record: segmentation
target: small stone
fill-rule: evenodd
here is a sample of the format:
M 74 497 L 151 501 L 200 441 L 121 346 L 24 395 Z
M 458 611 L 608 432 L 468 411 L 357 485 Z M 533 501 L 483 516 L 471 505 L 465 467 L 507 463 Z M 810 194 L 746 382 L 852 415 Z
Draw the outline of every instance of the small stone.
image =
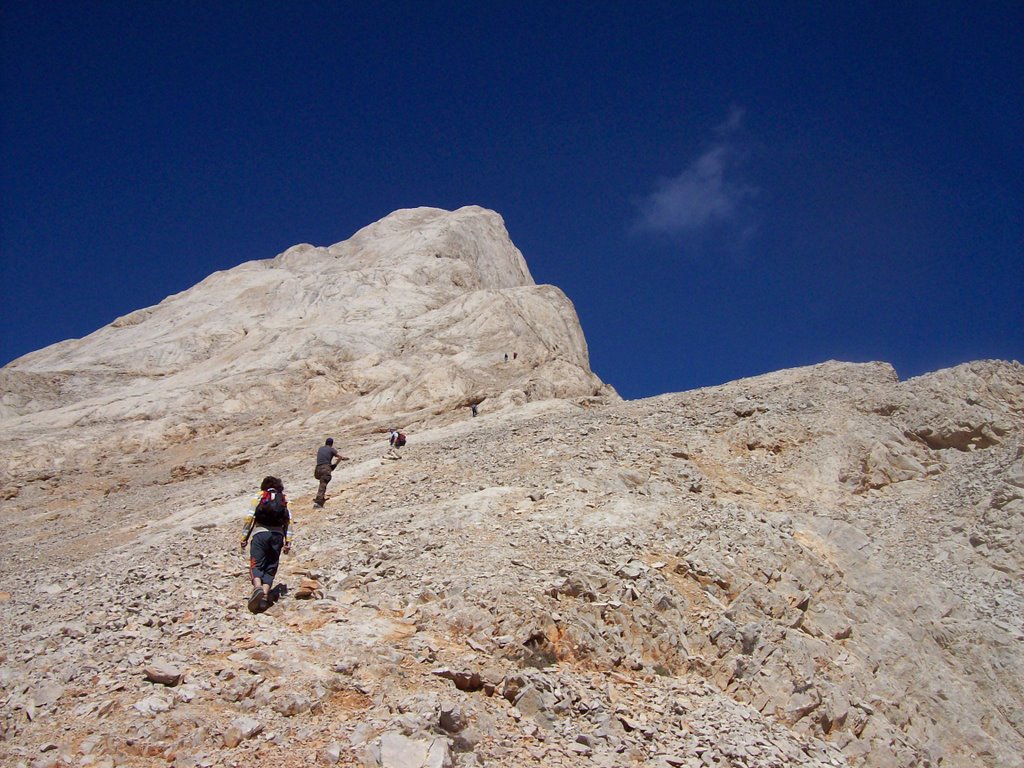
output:
M 182 681 L 184 676 L 184 672 L 167 662 L 158 660 L 145 668 L 144 672 L 145 680 L 170 687 L 178 686 Z
M 525 716 L 533 716 L 544 712 L 546 708 L 544 698 L 540 691 L 530 683 L 520 692 L 516 699 L 515 704 L 516 708 Z
M 173 707 L 173 702 L 163 696 L 154 694 L 141 700 L 133 705 L 133 708 L 140 713 L 147 715 L 157 714 L 169 711 Z
M 298 693 L 288 693 L 280 695 L 275 694 L 271 702 L 271 708 L 276 712 L 284 716 L 289 717 L 294 716 L 307 711 L 311 708 L 312 704 L 311 700 L 305 695 Z
M 459 690 L 470 692 L 481 690 L 484 686 L 484 680 L 478 672 L 465 670 L 459 671 L 452 670 L 448 668 L 443 668 L 432 671 L 434 675 L 451 680 Z
M 46 683 L 33 691 L 32 696 L 32 702 L 37 707 L 42 707 L 51 705 L 56 703 L 64 693 L 64 688 L 58 684 L 52 683 Z
M 632 560 L 619 568 L 616 575 L 629 580 L 636 580 L 647 571 L 647 566 L 639 560 Z
M 335 765 L 340 761 L 342 748 L 339 743 L 333 743 L 326 746 L 320 753 L 320 760 L 323 764 L 330 765 Z
M 92 754 L 95 751 L 102 741 L 103 737 L 98 734 L 93 734 L 82 741 L 79 747 L 79 752 L 84 755 Z
M 367 744 L 374 735 L 374 727 L 369 723 L 364 722 L 356 726 L 349 738 L 350 744 L 354 747 L 361 747 Z
M 262 731 L 264 726 L 260 722 L 248 717 L 242 717 L 234 720 L 222 736 L 225 746 L 229 748 L 237 747 L 241 742 L 256 735 Z
M 320 581 L 310 578 L 303 578 L 295 592 L 294 597 L 301 600 L 312 599 L 323 599 L 325 591 L 324 586 Z
M 439 716 L 439 724 L 442 729 L 449 733 L 457 733 L 467 727 L 468 721 L 461 707 L 452 702 L 445 702 L 441 704 Z
M 447 741 L 442 738 L 411 738 L 396 732 L 389 732 L 382 735 L 380 741 L 380 768 L 451 768 L 452 760 Z

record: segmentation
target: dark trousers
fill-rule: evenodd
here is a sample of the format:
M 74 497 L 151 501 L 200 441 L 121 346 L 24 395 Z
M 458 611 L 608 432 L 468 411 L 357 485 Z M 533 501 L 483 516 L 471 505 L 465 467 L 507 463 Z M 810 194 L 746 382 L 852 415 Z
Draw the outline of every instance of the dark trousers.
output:
M 283 533 L 276 531 L 261 530 L 256 532 L 252 537 L 250 543 L 250 575 L 252 579 L 259 579 L 261 583 L 271 585 L 278 569 L 281 552 L 286 538 Z
M 317 494 L 314 502 L 322 506 L 325 502 L 325 496 L 327 488 L 332 476 L 332 470 L 333 468 L 331 464 L 321 464 L 316 467 L 314 475 L 320 482 Z

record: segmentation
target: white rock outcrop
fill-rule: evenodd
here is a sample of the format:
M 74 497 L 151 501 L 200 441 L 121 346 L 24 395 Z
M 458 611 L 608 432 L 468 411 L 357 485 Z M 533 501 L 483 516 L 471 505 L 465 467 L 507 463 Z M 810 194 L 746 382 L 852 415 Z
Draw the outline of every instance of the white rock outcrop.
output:
M 363 229 L 347 241 L 325 248 L 299 244 L 273 259 L 254 261 L 214 274 L 188 290 L 119 319 L 82 339 L 63 342 L 20 358 L 0 370 L 0 417 L 9 439 L 23 445 L 26 457 L 38 446 L 41 461 L 8 467 L 7 481 L 22 471 L 45 472 L 60 455 L 135 453 L 214 431 L 246 429 L 294 415 L 297 422 L 409 421 L 421 414 L 468 408 L 476 402 L 485 411 L 548 398 L 617 397 L 590 370 L 586 343 L 572 304 L 557 287 L 535 285 L 521 253 L 510 240 L 500 215 L 482 208 L 468 207 L 451 212 L 428 208 L 399 211 Z M 55 446 L 49 433 L 61 430 L 61 442 Z M 119 424 L 114 442 L 110 425 Z

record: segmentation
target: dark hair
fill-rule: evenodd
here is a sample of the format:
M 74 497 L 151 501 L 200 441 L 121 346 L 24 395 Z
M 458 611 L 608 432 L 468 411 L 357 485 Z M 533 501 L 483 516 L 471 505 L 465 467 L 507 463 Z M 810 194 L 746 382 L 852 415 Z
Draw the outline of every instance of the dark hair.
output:
M 325 444 L 329 446 L 332 445 L 333 445 L 334 439 L 329 437 L 328 439 L 327 437 Z
M 266 476 L 261 483 L 261 491 L 265 491 L 273 489 L 283 492 L 283 483 L 279 478 L 272 476 Z

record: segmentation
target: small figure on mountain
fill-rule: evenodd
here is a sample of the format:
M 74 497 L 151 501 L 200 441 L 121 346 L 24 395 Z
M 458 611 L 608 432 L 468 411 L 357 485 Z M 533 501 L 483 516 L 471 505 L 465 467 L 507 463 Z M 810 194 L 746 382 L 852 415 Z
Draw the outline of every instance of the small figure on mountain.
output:
M 316 466 L 314 472 L 314 478 L 319 480 L 319 488 L 313 503 L 315 508 L 322 508 L 326 501 L 326 489 L 332 477 L 333 469 L 342 461 L 348 461 L 347 457 L 342 456 L 338 450 L 333 447 L 334 440 L 328 436 L 324 445 L 318 448 L 316 456 Z
M 399 449 L 406 444 L 407 439 L 404 433 L 400 432 L 396 426 L 389 429 L 389 449 L 383 458 L 394 460 L 400 459 Z
M 250 546 L 250 575 L 253 591 L 248 602 L 248 609 L 254 613 L 265 611 L 271 603 L 270 592 L 279 565 L 280 555 L 289 553 L 291 548 L 290 515 L 282 481 L 274 476 L 267 476 L 262 480 L 260 493 L 253 499 L 252 510 L 245 520 L 240 547 L 244 552 L 247 542 Z
M 472 403 L 474 404 L 471 404 L 471 413 L 474 418 L 478 415 L 478 406 L 476 403 Z

